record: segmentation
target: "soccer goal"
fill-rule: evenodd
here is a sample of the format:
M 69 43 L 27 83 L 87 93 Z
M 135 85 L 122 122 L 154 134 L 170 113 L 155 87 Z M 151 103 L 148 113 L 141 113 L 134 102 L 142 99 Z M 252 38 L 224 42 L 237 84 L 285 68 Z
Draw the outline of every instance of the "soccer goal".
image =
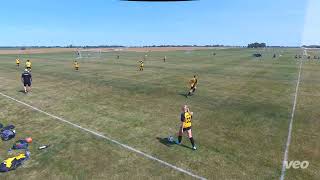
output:
M 101 49 L 79 49 L 75 52 L 76 58 L 76 59 L 89 58 L 100 58 L 101 56 Z
M 307 57 L 308 55 L 307 51 L 308 50 L 304 49 L 303 56 Z

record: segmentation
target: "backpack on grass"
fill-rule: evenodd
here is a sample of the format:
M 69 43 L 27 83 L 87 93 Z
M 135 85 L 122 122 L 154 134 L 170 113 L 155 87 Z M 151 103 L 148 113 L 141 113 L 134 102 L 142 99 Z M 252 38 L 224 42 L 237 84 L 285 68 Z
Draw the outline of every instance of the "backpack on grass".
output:
M 28 160 L 30 156 L 30 152 L 28 151 L 26 151 L 26 152 L 13 157 L 7 159 L 3 161 L 0 165 L 0 172 L 7 172 L 9 171 L 14 170 L 20 166 L 27 160 Z
M 3 141 L 7 141 L 13 138 L 14 138 L 16 133 L 14 129 L 16 127 L 13 125 L 9 125 L 5 127 L 3 127 L 2 123 L 1 125 L 2 127 L 0 131 L 0 136 Z

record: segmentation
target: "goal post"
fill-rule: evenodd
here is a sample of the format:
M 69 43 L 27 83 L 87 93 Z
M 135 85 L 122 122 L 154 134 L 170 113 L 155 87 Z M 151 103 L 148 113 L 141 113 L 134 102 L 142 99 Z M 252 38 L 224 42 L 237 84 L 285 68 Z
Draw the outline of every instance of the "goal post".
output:
M 101 56 L 101 49 L 77 49 L 75 53 L 76 59 L 92 58 L 100 58 Z

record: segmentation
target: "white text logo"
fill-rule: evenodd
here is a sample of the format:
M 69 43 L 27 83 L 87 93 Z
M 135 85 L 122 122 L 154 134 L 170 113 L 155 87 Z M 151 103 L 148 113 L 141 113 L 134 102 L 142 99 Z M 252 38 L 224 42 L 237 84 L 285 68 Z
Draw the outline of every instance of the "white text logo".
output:
M 302 168 L 300 169 L 305 169 L 309 166 L 309 162 L 307 161 L 301 161 L 303 162 L 299 161 L 285 161 L 286 170 L 287 169 L 293 168 L 296 169 Z

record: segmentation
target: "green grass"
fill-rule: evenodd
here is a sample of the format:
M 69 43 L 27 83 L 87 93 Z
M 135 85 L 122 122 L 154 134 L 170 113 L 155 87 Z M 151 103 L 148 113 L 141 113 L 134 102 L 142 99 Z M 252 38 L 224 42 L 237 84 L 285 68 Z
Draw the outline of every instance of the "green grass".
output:
M 0 55 L 0 91 L 15 98 L 89 129 L 96 131 L 160 159 L 210 179 L 279 179 L 298 72 L 299 63 L 292 57 L 301 50 L 295 49 L 284 49 L 283 56 L 272 59 L 273 51 L 268 48 L 264 53 L 262 60 L 251 57 L 255 50 L 246 49 L 215 50 L 217 56 L 211 56 L 212 50 L 199 50 L 188 53 L 184 51 L 166 52 L 150 52 L 143 72 L 138 72 L 138 62 L 145 54 L 133 52 L 120 52 L 120 60 L 115 60 L 117 53 L 103 53 L 101 59 L 80 59 L 80 72 L 76 72 L 72 69 L 73 53 L 21 55 L 21 59 L 30 58 L 33 63 L 33 91 L 27 95 L 21 93 L 20 75 L 22 70 L 15 67 L 15 55 Z M 0 176 L 5 179 L 23 179 L 25 175 L 29 179 L 128 179 L 191 179 L 191 177 L 136 154 L 107 141 L 62 123 L 0 96 L 0 123 L 11 123 L 17 126 L 17 138 L 32 136 L 38 143 L 53 144 L 50 148 L 44 151 L 38 151 L 33 143 L 31 150 L 31 159 L 23 167 Z M 320 94 L 317 83 L 320 75 L 318 62 L 306 62 L 303 66 L 302 78 L 293 130 L 293 138 L 289 153 L 289 160 L 309 160 L 311 164 L 307 170 L 288 170 L 287 179 L 319 179 L 320 175 L 316 164 L 320 164 L 319 141 L 319 116 L 318 105 Z M 193 122 L 193 133 L 199 150 L 193 152 L 188 138 L 183 139 L 184 146 L 167 146 L 162 139 L 177 133 L 179 125 L 180 106 L 187 103 L 195 114 Z M 187 81 L 196 73 L 199 77 L 198 89 L 195 95 L 187 99 L 183 96 L 187 91 Z M 13 142 L 1 142 L 0 159 L 7 157 L 6 151 Z M 166 64 L 161 60 L 166 54 L 167 58 Z

